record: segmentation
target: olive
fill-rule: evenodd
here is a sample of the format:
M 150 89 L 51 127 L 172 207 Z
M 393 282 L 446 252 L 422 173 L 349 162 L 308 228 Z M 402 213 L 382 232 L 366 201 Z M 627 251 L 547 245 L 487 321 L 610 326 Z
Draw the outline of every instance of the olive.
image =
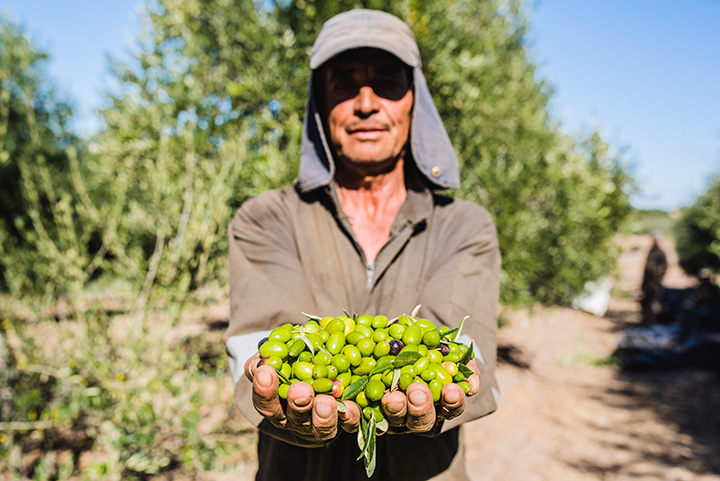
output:
M 330 392 L 333 397 L 337 399 L 339 399 L 342 395 L 344 391 L 344 386 L 342 382 L 340 380 L 336 379 L 332 379 L 332 387 Z
M 429 382 L 433 380 L 437 377 L 437 373 L 435 369 L 434 368 L 435 365 L 430 365 L 421 371 L 420 375 L 423 380 Z
M 372 355 L 375 347 L 375 342 L 370 339 L 366 338 L 359 341 L 356 347 L 364 357 Z
M 410 326 L 413 322 L 410 316 L 405 315 L 401 315 L 398 319 L 398 323 L 404 327 L 406 327 Z
M 258 343 L 257 348 L 258 346 L 258 351 L 262 345 L 267 341 L 269 340 L 268 337 L 263 337 Z
M 418 352 L 418 346 L 414 344 L 407 344 L 402 348 L 401 352 L 410 351 Z
M 450 361 L 449 361 L 442 362 L 442 366 L 452 378 L 453 377 L 458 373 L 458 367 L 456 363 Z
M 431 321 L 430 320 L 421 318 L 422 319 L 418 319 L 415 325 L 421 328 L 423 331 L 425 333 L 430 331 L 436 329 L 436 325 Z
M 345 332 L 344 330 L 345 335 L 349 334 L 349 333 L 354 331 L 356 327 L 356 323 L 353 319 L 346 317 L 342 317 L 343 320 L 345 325 Z
M 440 335 L 437 331 L 433 330 L 429 330 L 423 335 L 422 342 L 425 345 L 429 348 L 432 349 L 440 345 Z
M 373 317 L 374 316 L 366 315 L 362 315 L 357 318 L 356 322 L 357 326 L 365 326 L 369 328 L 372 327 Z
M 313 356 L 311 352 L 307 351 L 302 351 L 298 356 L 298 361 L 305 362 L 312 362 Z
M 426 356 L 430 362 L 438 363 L 439 364 L 443 362 L 443 357 L 439 350 L 433 349 L 434 350 L 429 350 L 426 355 Z
M 366 375 L 370 373 L 375 366 L 376 362 L 374 358 L 370 357 L 363 357 L 360 364 L 354 368 L 353 373 L 360 375 Z
M 331 391 L 333 386 L 333 382 L 329 379 L 325 378 L 319 378 L 312 381 L 312 386 L 315 393 L 327 393 Z
M 417 346 L 417 350 L 422 356 L 426 356 L 426 355 L 428 352 L 429 351 L 427 346 L 423 344 L 421 344 Z
M 289 387 L 289 384 L 283 383 L 279 385 L 278 390 L 278 396 L 283 399 L 287 399 L 287 395 Z
M 471 387 L 469 383 L 466 381 L 461 381 L 457 383 L 462 389 L 465 393 L 465 394 L 469 396 L 470 394 Z
M 381 408 L 378 406 L 368 406 L 363 409 L 363 415 L 365 419 L 370 420 L 373 415 L 376 423 L 384 419 L 384 415 Z
M 294 377 L 302 381 L 309 381 L 313 379 L 313 371 L 314 367 L 312 363 L 299 361 L 293 364 L 292 369 Z
M 318 364 L 326 366 L 332 363 L 332 356 L 329 354 L 325 352 L 319 351 L 321 352 L 317 352 L 313 358 L 313 362 L 314 364 Z
M 313 379 L 326 378 L 328 378 L 328 370 L 326 366 L 322 365 L 315 364 L 313 369 L 312 374 Z
M 412 375 L 408 373 L 402 373 L 400 376 L 399 380 L 398 385 L 402 391 L 406 391 L 409 386 L 413 381 L 414 383 L 414 375 Z
M 370 404 L 369 403 L 366 396 L 364 391 L 361 391 L 361 392 L 357 394 L 355 398 L 355 402 L 357 403 L 360 408 L 364 408 L 368 406 Z
M 281 366 L 280 370 L 281 374 L 287 378 L 289 378 L 288 379 L 292 377 L 292 367 L 289 363 L 285 362 Z
M 342 332 L 344 335 L 345 329 L 345 324 L 343 320 L 338 318 L 336 318 L 329 322 L 325 329 L 330 334 L 337 332 Z
M 344 385 L 342 386 L 350 386 L 351 384 L 351 380 L 352 376 L 350 372 L 343 372 L 345 373 L 338 374 L 337 379 L 339 381 Z
M 358 331 L 353 331 L 347 334 L 345 339 L 346 343 L 353 345 L 357 345 L 358 342 L 366 337 L 365 335 Z
M 330 379 L 336 379 L 338 374 L 339 374 L 338 369 L 333 365 L 331 364 L 326 366 L 328 373 L 327 377 Z
M 389 341 L 389 348 L 390 346 L 389 354 L 394 355 L 398 355 L 404 346 L 404 343 L 400 340 L 396 339 L 393 339 Z
M 359 366 L 362 358 L 362 355 L 356 346 L 351 345 L 347 345 L 343 348 L 342 352 L 349 360 L 351 366 Z
M 388 320 L 387 316 L 382 315 L 378 315 L 373 318 L 372 323 L 372 327 L 375 329 L 381 329 L 386 327 L 387 325 L 389 320 Z
M 459 383 L 457 382 L 465 381 L 468 377 L 460 371 L 458 369 L 458 371 L 453 377 L 453 382 Z
M 295 339 L 289 343 L 288 350 L 288 355 L 291 357 L 296 357 L 300 355 L 300 353 L 304 351 L 306 347 L 306 345 L 304 341 L 300 339 Z
M 382 381 L 387 388 L 390 388 L 392 384 L 392 380 L 394 376 L 394 370 L 387 370 L 389 371 L 385 371 L 382 375 Z
M 436 379 L 429 381 L 428 385 L 430 389 L 432 396 L 433 402 L 437 403 L 441 399 L 442 389 L 443 385 Z
M 388 331 L 385 329 L 378 329 L 374 331 L 373 337 L 373 341 L 377 343 L 388 339 L 389 335 L 388 336 Z
M 291 337 L 292 331 L 288 329 L 280 327 L 276 327 L 278 328 L 273 329 L 268 337 L 269 340 L 282 342 L 284 343 L 288 341 Z
M 282 359 L 288 356 L 288 349 L 285 343 L 277 341 L 268 340 L 260 347 L 259 352 L 262 357 L 276 356 Z
M 449 345 L 441 343 L 439 346 L 439 350 L 443 356 L 447 355 L 450 351 Z
M 390 353 L 390 346 L 389 342 L 385 340 L 377 343 L 373 351 L 373 356 L 376 358 L 382 358 Z
M 333 357 L 332 365 L 336 367 L 336 368 L 339 373 L 344 373 L 350 369 L 350 360 L 345 354 L 339 353 Z
M 327 340 L 325 346 L 328 351 L 329 352 L 334 355 L 340 353 L 346 342 L 345 335 L 343 331 L 336 331 L 331 334 Z
M 260 367 L 262 365 L 269 365 L 279 370 L 283 367 L 283 363 L 282 359 L 276 356 L 265 357 L 260 359 L 257 364 L 257 367 Z
M 327 341 L 330 334 L 326 330 L 322 329 L 320 329 L 317 333 L 322 343 L 328 342 Z
M 398 323 L 394 323 L 388 327 L 388 333 L 391 338 L 400 340 L 405 330 L 404 326 Z
M 413 344 L 417 345 L 421 343 L 422 339 L 422 332 L 420 328 L 414 325 L 411 325 L 406 328 L 404 332 L 402 337 L 402 341 L 407 345 L 409 344 Z
M 406 365 L 401 368 L 401 372 L 402 374 L 406 374 L 406 373 L 412 376 L 413 377 L 417 375 L 418 373 L 417 368 L 413 365 Z
M 319 325 L 322 329 L 326 329 L 328 323 L 334 319 L 336 319 L 332 316 L 325 316 L 319 321 Z
M 361 333 L 365 338 L 369 338 L 372 339 L 374 332 L 372 328 L 362 325 L 357 325 L 355 331 Z
M 444 369 L 442 365 L 436 364 L 431 365 L 436 374 L 435 380 L 436 379 L 438 380 L 444 385 L 452 382 L 452 376 Z
M 414 364 L 418 374 L 422 374 L 424 370 L 428 367 L 430 363 L 428 359 L 425 357 L 420 357 Z

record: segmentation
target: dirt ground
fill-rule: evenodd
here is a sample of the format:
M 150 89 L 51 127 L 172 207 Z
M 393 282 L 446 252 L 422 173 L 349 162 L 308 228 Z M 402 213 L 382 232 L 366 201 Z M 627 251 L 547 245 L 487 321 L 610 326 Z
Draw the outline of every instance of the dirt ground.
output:
M 607 314 L 601 318 L 569 309 L 538 309 L 531 312 L 512 313 L 510 326 L 500 330 L 498 378 L 503 396 L 497 413 L 466 425 L 467 469 L 473 479 L 479 481 L 590 480 L 720 480 L 720 386 L 716 372 L 691 369 L 657 372 L 625 373 L 608 361 L 626 327 L 639 321 L 639 305 L 636 299 L 645 259 L 651 240 L 649 236 L 637 236 L 625 241 L 626 249 L 619 261 L 621 275 Z M 670 268 L 664 281 L 665 287 L 684 288 L 695 284 L 680 271 L 671 244 L 661 243 L 669 258 Z

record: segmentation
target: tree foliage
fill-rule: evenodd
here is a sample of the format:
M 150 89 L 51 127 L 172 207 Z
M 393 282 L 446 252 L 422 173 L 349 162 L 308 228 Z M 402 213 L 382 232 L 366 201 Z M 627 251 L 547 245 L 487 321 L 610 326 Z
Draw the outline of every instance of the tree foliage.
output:
M 69 132 L 67 125 L 72 113 L 67 102 L 60 100 L 45 71 L 46 54 L 35 47 L 28 39 L 21 27 L 5 19 L 0 22 L 0 205 L 0 287 L 18 296 L 37 294 L 51 297 L 66 293 L 84 284 L 95 271 L 93 244 L 96 226 L 90 216 L 81 145 L 77 138 Z
M 462 187 L 456 194 L 487 206 L 497 221 L 503 257 L 503 294 L 505 302 L 566 302 L 583 289 L 585 282 L 606 274 L 614 259 L 611 237 L 628 214 L 630 179 L 626 168 L 596 131 L 575 139 L 562 134 L 546 107 L 553 91 L 539 78 L 526 46 L 528 11 L 519 0 L 488 0 L 477 2 L 403 0 L 389 4 L 373 0 L 342 2 L 322 0 L 289 0 L 270 3 L 245 0 L 152 0 L 147 3 L 143 24 L 129 62 L 112 64 L 119 88 L 109 94 L 103 113 L 104 129 L 91 141 L 86 182 L 101 223 L 87 222 L 96 239 L 97 264 L 105 275 L 124 278 L 141 290 L 139 305 L 144 306 L 157 285 L 182 294 L 216 280 L 226 282 L 226 226 L 235 208 L 251 195 L 292 182 L 297 170 L 301 122 L 307 97 L 308 53 L 321 25 L 331 16 L 353 7 L 381 8 L 404 19 L 416 35 L 428 82 L 460 160 Z
M 683 210 L 681 219 L 676 223 L 676 241 L 680 266 L 690 275 L 698 275 L 704 269 L 709 269 L 717 273 L 720 269 L 720 176 L 716 176 L 710 183 L 706 192 L 697 198 L 693 205 Z

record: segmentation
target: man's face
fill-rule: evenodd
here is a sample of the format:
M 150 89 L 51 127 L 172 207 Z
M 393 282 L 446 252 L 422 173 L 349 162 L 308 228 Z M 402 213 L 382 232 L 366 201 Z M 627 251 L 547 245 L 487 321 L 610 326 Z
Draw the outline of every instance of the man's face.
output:
M 393 55 L 379 49 L 357 49 L 340 55 L 330 60 L 320 71 L 320 83 L 331 146 L 339 161 L 352 170 L 367 174 L 379 172 L 393 166 L 405 148 L 408 139 L 413 101 L 410 76 L 407 67 Z

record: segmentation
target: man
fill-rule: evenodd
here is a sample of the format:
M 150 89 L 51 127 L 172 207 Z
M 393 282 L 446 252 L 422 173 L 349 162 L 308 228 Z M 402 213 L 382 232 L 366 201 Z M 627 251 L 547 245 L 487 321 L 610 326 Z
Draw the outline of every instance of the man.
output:
M 647 324 L 651 324 L 656 322 L 661 310 L 662 296 L 663 289 L 661 283 L 668 267 L 666 255 L 659 245 L 659 235 L 653 234 L 651 247 L 647 256 L 641 288 L 642 292 L 641 307 L 642 323 Z
M 472 396 L 467 398 L 457 384 L 446 384 L 437 410 L 426 385 L 416 382 L 403 392 L 386 393 L 381 403 L 394 433 L 378 437 L 377 466 L 373 479 L 466 479 L 458 425 L 495 411 L 498 395 L 494 377 L 499 260 L 496 232 L 490 215 L 477 205 L 436 195 L 433 190 L 459 187 L 457 161 L 422 74 L 417 46 L 408 26 L 387 13 L 353 9 L 327 21 L 311 51 L 310 95 L 304 126 L 300 170 L 294 186 L 262 194 L 241 206 L 230 227 L 231 319 L 226 338 L 238 405 L 245 416 L 260 429 L 258 448 L 259 468 L 257 479 L 366 479 L 355 438 L 360 412 L 352 402 L 345 413 L 338 413 L 333 397 L 313 394 L 311 386 L 300 382 L 290 385 L 286 406 L 277 398 L 278 377 L 270 366 L 257 367 L 256 343 L 270 329 L 285 322 L 302 323 L 301 311 L 324 315 L 343 313 L 402 315 L 422 303 L 421 316 L 454 328 L 469 314 L 464 330 L 474 340 L 476 359 L 470 365 L 477 373 L 470 378 Z

